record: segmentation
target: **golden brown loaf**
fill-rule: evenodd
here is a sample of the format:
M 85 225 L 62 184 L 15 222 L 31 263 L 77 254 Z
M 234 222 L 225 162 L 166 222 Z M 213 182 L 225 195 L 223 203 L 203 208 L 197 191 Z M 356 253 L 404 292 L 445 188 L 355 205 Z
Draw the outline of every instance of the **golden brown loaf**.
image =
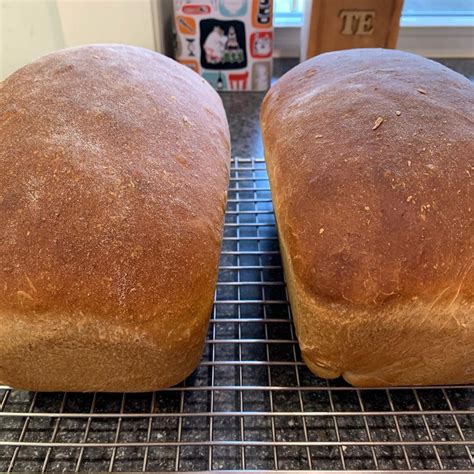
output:
M 353 385 L 441 384 L 474 383 L 474 86 L 462 76 L 436 63 L 411 54 L 396 51 L 363 49 L 324 54 L 299 65 L 278 81 L 265 98 L 261 116 L 265 150 L 291 303 L 298 337 L 304 359 L 313 373 L 330 378 L 341 375 Z
M 176 384 L 188 375 L 199 362 L 207 329 L 217 272 L 223 224 L 230 154 L 228 126 L 222 104 L 214 90 L 194 72 L 159 54 L 138 48 L 118 45 L 100 45 L 75 48 L 50 54 L 17 71 L 0 85 L 0 382 L 21 388 L 38 390 L 103 391 L 146 391 Z

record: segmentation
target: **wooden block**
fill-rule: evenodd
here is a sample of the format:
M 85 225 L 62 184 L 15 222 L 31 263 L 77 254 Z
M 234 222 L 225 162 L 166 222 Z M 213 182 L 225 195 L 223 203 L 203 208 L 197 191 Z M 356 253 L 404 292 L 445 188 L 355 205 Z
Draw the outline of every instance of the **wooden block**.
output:
M 390 48 L 395 48 L 398 36 L 400 17 L 403 4 L 403 0 L 314 0 L 308 4 L 305 14 L 305 22 L 303 30 L 302 47 L 302 59 L 308 58 L 324 52 L 344 49 L 373 47 Z

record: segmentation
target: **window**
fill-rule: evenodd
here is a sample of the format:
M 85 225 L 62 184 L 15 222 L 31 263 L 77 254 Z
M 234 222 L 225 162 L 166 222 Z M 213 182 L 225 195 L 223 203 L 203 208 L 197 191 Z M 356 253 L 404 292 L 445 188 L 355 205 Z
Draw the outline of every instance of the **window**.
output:
M 440 26 L 473 25 L 474 21 L 474 0 L 405 0 L 402 15 L 402 26 Z M 276 27 L 289 26 L 301 26 L 303 20 L 304 0 L 274 0 L 274 22 Z
M 303 22 L 304 0 L 274 0 L 274 23 L 276 27 L 283 26 L 301 26 Z
M 447 17 L 458 16 L 470 16 L 474 15 L 474 0 L 404 0 L 403 16 L 443 16 Z
M 401 26 L 431 26 L 435 27 L 440 26 L 474 26 L 474 0 L 405 0 L 402 13 Z

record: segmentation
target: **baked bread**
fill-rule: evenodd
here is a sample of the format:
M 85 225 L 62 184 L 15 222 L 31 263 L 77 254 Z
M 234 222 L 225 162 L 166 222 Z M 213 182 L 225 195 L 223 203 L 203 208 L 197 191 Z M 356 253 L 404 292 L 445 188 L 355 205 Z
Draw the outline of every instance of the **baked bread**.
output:
M 292 310 L 303 358 L 314 373 L 327 378 L 343 377 L 355 386 L 457 384 L 474 383 L 474 87 L 467 79 L 435 62 L 405 52 L 376 49 L 361 49 L 324 54 L 295 67 L 275 84 L 264 100 L 261 117 L 265 151 Z
M 0 86 L 0 367 L 0 382 L 17 388 L 50 391 L 149 391 L 179 383 L 195 368 L 201 357 L 213 299 L 222 235 L 230 159 L 230 145 L 228 127 L 221 100 L 211 86 L 186 67 L 152 51 L 122 45 L 96 45 L 63 50 L 38 59 L 7 78 Z

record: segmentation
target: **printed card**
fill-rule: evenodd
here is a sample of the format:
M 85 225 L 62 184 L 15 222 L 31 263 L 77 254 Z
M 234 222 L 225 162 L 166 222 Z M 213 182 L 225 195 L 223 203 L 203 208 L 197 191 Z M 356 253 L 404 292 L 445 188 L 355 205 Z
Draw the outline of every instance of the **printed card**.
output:
M 272 15 L 272 0 L 174 0 L 175 10 L 175 20 L 177 44 L 176 59 L 201 75 L 218 90 L 243 91 L 263 91 L 269 89 L 272 70 L 272 46 L 273 38 Z

